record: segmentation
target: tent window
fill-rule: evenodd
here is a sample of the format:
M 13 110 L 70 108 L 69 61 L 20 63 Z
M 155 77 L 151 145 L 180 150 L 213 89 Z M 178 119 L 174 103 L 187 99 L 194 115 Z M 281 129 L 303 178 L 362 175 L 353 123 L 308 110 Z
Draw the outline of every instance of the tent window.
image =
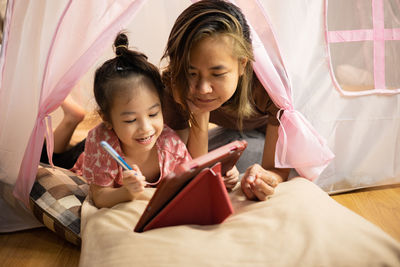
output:
M 326 0 L 326 19 L 326 33 L 330 57 L 330 63 L 332 76 L 337 87 L 342 94 L 347 95 L 360 95 L 380 93 L 385 94 L 392 94 L 400 92 L 400 51 L 400 0 Z

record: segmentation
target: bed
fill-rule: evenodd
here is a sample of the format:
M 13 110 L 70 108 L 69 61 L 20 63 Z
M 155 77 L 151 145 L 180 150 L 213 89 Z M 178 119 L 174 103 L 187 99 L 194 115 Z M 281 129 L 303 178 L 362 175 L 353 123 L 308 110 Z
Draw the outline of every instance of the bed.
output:
M 264 202 L 257 202 L 246 200 L 239 187 L 229 193 L 235 212 L 221 224 L 205 226 L 193 225 L 185 225 L 161 228 L 135 234 L 133 229 L 155 189 L 148 188 L 138 200 L 117 205 L 110 209 L 97 209 L 87 197 L 83 203 L 81 214 L 81 236 L 82 240 L 80 266 L 291 266 L 400 266 L 400 243 L 371 223 L 336 202 L 312 182 L 302 178 L 295 178 L 278 186 L 274 195 Z

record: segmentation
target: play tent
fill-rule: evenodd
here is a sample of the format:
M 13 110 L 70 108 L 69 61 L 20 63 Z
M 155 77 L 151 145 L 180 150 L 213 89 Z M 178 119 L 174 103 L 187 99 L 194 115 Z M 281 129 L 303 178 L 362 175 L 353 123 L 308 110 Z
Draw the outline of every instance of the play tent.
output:
M 255 71 L 275 102 L 281 109 L 281 124 L 275 162 L 277 167 L 291 167 L 293 176 L 297 173 L 311 180 L 328 192 L 346 191 L 358 188 L 400 182 L 400 144 L 399 140 L 400 84 L 400 11 L 399 0 L 315 0 L 309 1 L 239 0 L 234 2 L 242 8 L 251 26 L 255 52 Z M 111 46 L 117 32 L 126 28 L 132 45 L 147 54 L 152 62 L 158 65 L 171 27 L 178 14 L 192 2 L 188 0 L 87 0 L 83 1 L 71 0 L 46 1 L 8 0 L 0 62 L 0 204 L 2 210 L 0 232 L 18 230 L 40 225 L 25 207 L 34 181 L 44 137 L 52 141 L 51 114 L 75 86 L 89 91 L 94 67 L 112 55 Z M 48 142 L 48 151 L 52 150 L 52 143 Z

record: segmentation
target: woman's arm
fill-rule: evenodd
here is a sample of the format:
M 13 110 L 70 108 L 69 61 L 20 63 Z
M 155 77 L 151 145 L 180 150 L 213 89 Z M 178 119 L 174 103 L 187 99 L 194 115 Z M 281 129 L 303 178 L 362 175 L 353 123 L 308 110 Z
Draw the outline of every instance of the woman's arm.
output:
M 276 145 L 278 138 L 278 132 L 279 126 L 275 125 L 267 125 L 265 139 L 263 155 L 262 162 L 262 167 L 266 170 L 273 172 L 278 180 L 278 182 L 282 182 L 287 180 L 289 173 L 290 169 L 281 169 L 275 168 L 275 155 Z
M 179 130 L 175 130 L 175 131 L 178 135 L 185 145 L 187 145 L 188 141 L 189 133 L 189 129 L 191 128 L 184 128 L 186 129 Z
M 192 158 L 195 158 L 204 154 L 208 153 L 208 140 L 209 118 L 209 114 L 208 112 L 201 115 L 196 116 L 195 118 L 198 124 L 197 126 L 193 125 L 191 127 L 181 130 L 175 130 L 178 135 L 185 144 Z
M 187 145 L 188 150 L 192 157 L 195 158 L 208 153 L 208 128 L 210 112 L 206 112 L 194 115 L 197 125 L 192 125 L 189 129 L 189 133 Z
M 246 171 L 241 181 L 241 186 L 244 193 L 248 199 L 266 200 L 268 196 L 274 194 L 274 189 L 279 183 L 287 180 L 290 169 L 279 169 L 274 167 L 275 151 L 276 144 L 278 137 L 278 132 L 279 126 L 268 125 L 266 131 L 263 157 L 262 162 L 262 166 L 255 164 L 249 167 Z

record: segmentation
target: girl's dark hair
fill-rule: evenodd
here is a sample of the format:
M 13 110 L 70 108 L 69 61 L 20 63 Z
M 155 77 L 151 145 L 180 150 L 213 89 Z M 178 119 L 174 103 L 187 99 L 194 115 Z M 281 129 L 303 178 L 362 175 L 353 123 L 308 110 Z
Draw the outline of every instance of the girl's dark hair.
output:
M 110 112 L 114 98 L 118 94 L 127 89 L 123 86 L 118 86 L 118 83 L 123 79 L 127 79 L 136 76 L 138 77 L 143 76 L 149 79 L 154 85 L 157 90 L 160 100 L 162 102 L 163 86 L 160 73 L 158 68 L 147 60 L 147 56 L 137 51 L 131 50 L 128 47 L 129 44 L 127 35 L 123 33 L 119 33 L 114 42 L 115 54 L 116 54 L 115 58 L 109 60 L 96 70 L 94 80 L 94 95 L 99 108 L 99 112 L 106 121 L 111 122 L 110 117 Z
M 234 41 L 234 54 L 240 59 L 247 59 L 247 63 L 244 70 L 244 74 L 240 78 L 235 92 L 229 101 L 224 104 L 222 108 L 229 112 L 234 112 L 238 114 L 238 125 L 241 129 L 243 118 L 251 116 L 254 113 L 252 97 L 253 73 L 252 61 L 254 60 L 250 29 L 240 8 L 233 4 L 222 0 L 203 0 L 190 5 L 187 9 L 182 12 L 175 22 L 171 31 L 164 54 L 162 59 L 168 59 L 168 64 L 163 73 L 164 85 L 170 87 L 174 100 L 179 103 L 183 110 L 189 113 L 189 109 L 186 102 L 188 97 L 189 89 L 189 79 L 190 51 L 193 45 L 204 38 L 220 35 L 225 35 L 231 37 Z M 196 123 L 190 114 L 187 115 L 193 123 Z

